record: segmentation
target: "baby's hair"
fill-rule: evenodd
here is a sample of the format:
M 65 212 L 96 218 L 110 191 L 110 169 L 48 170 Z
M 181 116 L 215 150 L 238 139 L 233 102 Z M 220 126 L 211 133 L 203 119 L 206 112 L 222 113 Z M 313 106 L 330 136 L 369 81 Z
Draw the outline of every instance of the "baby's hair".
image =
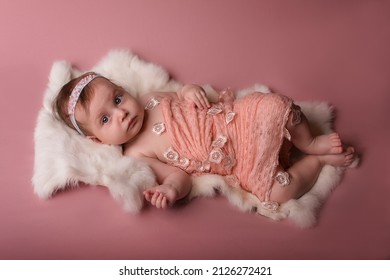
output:
M 63 86 L 57 96 L 53 104 L 53 110 L 56 116 L 66 123 L 66 125 L 73 129 L 75 129 L 70 119 L 68 112 L 68 105 L 71 93 L 74 88 L 83 78 L 87 76 L 96 73 L 88 72 L 78 77 L 73 79 Z M 90 84 L 86 85 L 83 90 L 82 90 L 77 102 L 79 104 L 83 107 L 83 109 L 87 110 L 93 93 L 93 87 L 90 82 Z M 84 134 L 84 135 L 88 135 L 88 131 L 86 127 L 82 123 L 78 122 L 79 127 Z

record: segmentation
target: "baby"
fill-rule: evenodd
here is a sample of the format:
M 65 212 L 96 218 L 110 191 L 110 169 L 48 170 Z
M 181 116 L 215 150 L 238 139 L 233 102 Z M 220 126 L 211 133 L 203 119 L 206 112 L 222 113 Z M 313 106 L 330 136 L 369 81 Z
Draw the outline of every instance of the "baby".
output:
M 190 174 L 200 174 L 209 173 L 222 175 L 230 185 L 237 186 L 256 195 L 267 209 L 276 209 L 282 203 L 294 198 L 298 198 L 311 189 L 325 164 L 346 167 L 354 161 L 354 147 L 344 147 L 337 133 L 315 137 L 311 134 L 306 117 L 290 98 L 276 94 L 253 93 L 235 101 L 232 91 L 226 90 L 219 94 L 219 102 L 213 104 L 209 102 L 203 89 L 196 85 L 185 85 L 177 92 L 152 93 L 144 95 L 137 99 L 103 76 L 90 72 L 70 81 L 61 90 L 54 103 L 55 111 L 62 120 L 81 135 L 95 142 L 114 145 L 122 145 L 124 155 L 134 157 L 147 163 L 155 173 L 158 185 L 144 191 L 144 198 L 157 208 L 166 208 L 187 195 L 191 188 Z M 291 166 L 289 152 L 292 145 L 307 155 Z

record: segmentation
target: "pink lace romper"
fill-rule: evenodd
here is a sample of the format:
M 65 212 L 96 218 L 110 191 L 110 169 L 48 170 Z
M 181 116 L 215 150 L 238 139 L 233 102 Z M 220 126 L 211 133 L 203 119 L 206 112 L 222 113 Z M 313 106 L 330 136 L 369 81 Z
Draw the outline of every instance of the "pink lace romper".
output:
M 164 154 L 166 161 L 170 164 L 183 169 L 188 173 L 196 174 L 209 173 L 225 176 L 227 182 L 240 185 L 243 189 L 256 195 L 261 201 L 270 203 L 269 208 L 276 208 L 269 200 L 272 185 L 277 172 L 278 164 L 286 165 L 280 160 L 288 158 L 288 149 L 282 148 L 289 138 L 289 134 L 285 126 L 292 107 L 292 100 L 284 96 L 276 94 L 253 93 L 240 99 L 234 100 L 234 94 L 228 90 L 224 90 L 220 95 L 219 102 L 212 105 L 210 109 L 199 110 L 192 104 L 167 97 L 159 101 L 155 100 L 151 103 L 156 105 L 161 104 L 165 123 L 160 123 L 155 126 L 156 133 L 168 133 L 171 140 L 171 146 Z M 149 106 L 151 110 L 155 106 Z

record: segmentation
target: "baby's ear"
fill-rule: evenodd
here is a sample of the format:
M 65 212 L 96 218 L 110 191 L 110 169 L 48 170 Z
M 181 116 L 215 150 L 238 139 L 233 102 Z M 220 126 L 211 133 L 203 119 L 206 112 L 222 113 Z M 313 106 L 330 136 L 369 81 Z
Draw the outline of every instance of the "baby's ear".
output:
M 102 143 L 102 141 L 95 136 L 87 136 L 85 137 L 95 142 L 96 143 Z

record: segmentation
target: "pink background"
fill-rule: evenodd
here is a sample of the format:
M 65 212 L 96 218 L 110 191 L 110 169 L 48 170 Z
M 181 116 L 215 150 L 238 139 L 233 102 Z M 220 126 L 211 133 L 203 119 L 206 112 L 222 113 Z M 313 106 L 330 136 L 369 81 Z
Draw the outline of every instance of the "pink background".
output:
M 1 77 L 0 196 L 0 259 L 390 259 L 390 173 L 389 154 L 390 56 L 390 1 L 288 1 L 160 0 L 126 1 L 99 0 L 91 1 L 0 0 L 0 73 Z M 66 59 L 83 69 L 89 69 L 112 48 L 128 48 L 149 61 L 162 65 L 180 82 L 209 83 L 217 87 L 245 88 L 259 82 L 269 85 L 273 90 L 290 96 L 296 100 L 318 100 L 331 102 L 337 109 L 336 128 L 346 142 L 352 143 L 363 156 L 360 168 L 349 172 L 342 183 L 332 194 L 320 213 L 317 228 L 300 230 L 288 222 L 277 222 L 251 214 L 239 212 L 223 198 L 202 199 L 165 211 L 147 208 L 139 215 L 126 214 L 110 196 L 106 188 L 86 186 L 59 194 L 45 202 L 34 195 L 31 180 L 34 160 L 33 133 L 51 65 L 55 60 Z

